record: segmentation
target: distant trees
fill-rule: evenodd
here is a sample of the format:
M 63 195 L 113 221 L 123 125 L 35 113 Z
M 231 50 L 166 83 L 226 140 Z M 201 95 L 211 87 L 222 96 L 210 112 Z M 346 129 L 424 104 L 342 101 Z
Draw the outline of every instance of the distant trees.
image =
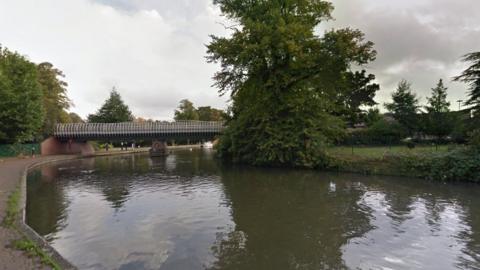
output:
M 174 118 L 176 121 L 187 120 L 213 121 L 225 121 L 225 112 L 221 110 L 213 108 L 209 106 L 195 108 L 194 104 L 187 99 L 185 99 L 180 101 L 180 104 L 177 110 L 175 110 L 175 114 Z
M 100 109 L 94 114 L 90 114 L 88 117 L 88 122 L 93 123 L 113 123 L 130 122 L 134 120 L 134 117 L 131 112 L 128 106 L 125 104 L 117 90 L 113 87 L 111 91 L 108 99 L 104 103 Z
M 191 103 L 188 99 L 180 100 L 180 104 L 177 111 L 176 109 L 175 112 L 174 118 L 176 121 L 183 120 L 199 120 L 199 116 L 197 111 L 192 102 Z
M 36 65 L 28 60 L 23 56 L 15 52 L 12 52 L 5 48 L 0 47 L 0 143 L 15 143 L 33 140 L 40 130 L 43 124 L 45 112 L 42 102 L 42 87 L 38 81 L 38 73 Z
M 417 113 L 419 109 L 419 101 L 415 93 L 412 92 L 411 85 L 408 81 L 402 80 L 398 85 L 396 91 L 392 93 L 392 103 L 385 103 L 385 107 L 393 116 L 405 129 L 411 137 L 418 128 L 418 120 Z

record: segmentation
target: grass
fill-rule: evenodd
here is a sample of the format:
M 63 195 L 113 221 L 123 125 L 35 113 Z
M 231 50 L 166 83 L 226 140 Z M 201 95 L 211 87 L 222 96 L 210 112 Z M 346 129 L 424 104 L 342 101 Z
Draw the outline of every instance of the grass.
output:
M 356 146 L 352 147 L 346 146 L 333 147 L 328 150 L 328 154 L 336 160 L 336 166 L 338 170 L 348 172 L 360 173 L 370 175 L 386 175 L 405 176 L 416 177 L 420 174 L 404 162 L 404 158 L 409 156 L 411 157 L 427 155 L 433 155 L 447 152 L 453 148 L 458 147 L 453 145 L 431 146 L 425 145 L 423 146 L 417 146 L 411 149 L 406 146 Z
M 34 256 L 39 258 L 42 264 L 52 267 L 55 270 L 60 270 L 61 268 L 46 252 L 32 241 L 26 237 L 22 231 L 15 225 L 15 223 L 18 217 L 19 213 L 20 206 L 19 206 L 21 195 L 21 190 L 19 185 L 11 194 L 8 199 L 7 204 L 6 214 L 2 223 L 2 225 L 6 227 L 16 231 L 23 236 L 23 240 L 17 240 L 13 242 L 13 245 L 16 249 L 24 251 L 30 256 Z
M 418 146 L 412 149 L 405 146 L 354 146 L 353 148 L 348 146 L 343 146 L 333 147 L 328 150 L 329 154 L 333 156 L 346 158 L 350 157 L 355 158 L 362 158 L 377 159 L 382 158 L 386 156 L 411 154 L 412 155 L 422 154 L 435 153 L 447 152 L 452 146 L 442 145 L 437 147 L 433 146 Z
M 25 239 L 15 241 L 14 243 L 14 247 L 19 250 L 25 251 L 29 256 L 32 256 L 40 258 L 42 264 L 52 267 L 52 269 L 56 270 L 60 270 L 61 268 L 47 253 L 32 241 L 26 238 L 23 238 Z
M 3 221 L 3 225 L 7 227 L 13 227 L 14 224 L 17 218 L 19 211 L 19 203 L 21 194 L 20 189 L 20 187 L 17 187 L 13 193 L 11 193 L 7 202 L 7 206 L 6 213 L 5 217 Z

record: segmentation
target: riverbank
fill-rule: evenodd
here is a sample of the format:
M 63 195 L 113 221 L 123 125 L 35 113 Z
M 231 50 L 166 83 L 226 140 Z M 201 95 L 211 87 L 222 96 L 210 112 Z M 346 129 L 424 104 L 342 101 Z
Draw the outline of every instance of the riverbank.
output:
M 400 147 L 357 147 L 350 149 L 346 147 L 340 148 L 332 148 L 327 153 L 331 159 L 331 169 L 342 172 L 357 173 L 372 175 L 399 176 L 419 178 L 436 181 L 445 182 L 471 182 L 480 183 L 480 150 L 478 147 L 463 145 L 453 145 L 440 147 L 430 146 L 425 146 L 412 149 L 408 149 Z
M 24 223 L 24 212 L 26 201 L 26 177 L 29 170 L 44 164 L 76 159 L 85 158 L 89 156 L 67 155 L 69 156 L 47 156 L 12 158 L 0 159 L 0 219 L 1 223 L 0 228 L 0 270 L 9 270 L 14 269 L 18 270 L 43 269 L 76 269 L 69 262 L 65 260 L 41 237 Z M 97 152 L 92 156 L 104 156 L 119 155 L 148 152 L 149 148 L 143 148 L 127 151 L 114 150 Z

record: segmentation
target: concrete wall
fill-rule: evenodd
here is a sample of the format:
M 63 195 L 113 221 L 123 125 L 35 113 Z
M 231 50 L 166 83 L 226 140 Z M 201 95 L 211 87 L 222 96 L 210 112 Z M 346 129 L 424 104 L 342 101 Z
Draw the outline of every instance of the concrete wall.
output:
M 65 155 L 74 154 L 89 155 L 93 155 L 95 152 L 94 148 L 87 142 L 62 142 L 53 137 L 50 137 L 41 143 L 41 153 L 43 156 L 54 155 Z

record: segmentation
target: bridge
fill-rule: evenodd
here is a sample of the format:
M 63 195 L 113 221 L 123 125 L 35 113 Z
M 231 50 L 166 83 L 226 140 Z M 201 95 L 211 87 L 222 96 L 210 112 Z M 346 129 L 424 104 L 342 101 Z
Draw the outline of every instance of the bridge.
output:
M 55 130 L 50 138 L 43 142 L 41 147 L 43 155 L 68 154 L 93 154 L 94 150 L 92 146 L 88 144 L 88 141 L 121 141 L 152 140 L 152 148 L 151 152 L 161 154 L 165 152 L 166 146 L 166 141 L 171 140 L 185 139 L 198 140 L 211 140 L 222 133 L 224 128 L 224 122 L 196 121 L 184 121 L 170 122 L 165 121 L 161 122 L 143 122 L 139 123 L 135 122 L 117 123 L 88 123 L 58 124 Z

